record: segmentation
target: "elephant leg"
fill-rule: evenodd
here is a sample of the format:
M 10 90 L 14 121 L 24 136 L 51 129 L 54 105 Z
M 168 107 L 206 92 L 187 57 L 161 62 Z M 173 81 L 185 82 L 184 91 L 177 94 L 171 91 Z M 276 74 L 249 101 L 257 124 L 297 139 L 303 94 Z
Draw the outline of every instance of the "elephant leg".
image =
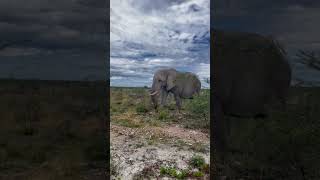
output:
M 157 112 L 158 108 L 158 105 L 157 98 L 153 96 L 151 98 L 151 103 L 153 106 L 156 112 Z
M 158 105 L 156 103 L 154 106 L 155 111 L 158 112 Z
M 181 110 L 181 99 L 178 95 L 174 95 L 175 101 L 176 101 L 176 105 L 178 109 L 179 114 Z
M 226 145 L 226 124 L 229 124 L 223 121 L 228 120 L 228 118 L 224 118 L 224 114 L 223 110 L 222 105 L 218 98 L 214 96 L 213 99 L 213 135 L 214 147 L 216 151 L 221 157 L 221 159 L 224 159 L 223 155 L 227 148 Z
M 226 179 L 226 177 L 221 175 L 224 175 L 224 170 L 226 162 L 226 155 L 227 149 L 226 138 L 227 136 L 226 127 L 230 128 L 228 127 L 229 123 L 225 121 L 229 121 L 228 117 L 224 118 L 224 114 L 223 107 L 221 103 L 217 97 L 213 96 L 213 120 L 211 124 L 212 127 L 213 125 L 213 138 L 214 154 L 213 158 L 214 162 L 214 166 L 212 166 L 213 178 L 214 179 Z
M 162 106 L 166 106 L 166 101 L 168 96 L 168 92 L 164 90 L 163 90 L 161 94 L 161 104 Z

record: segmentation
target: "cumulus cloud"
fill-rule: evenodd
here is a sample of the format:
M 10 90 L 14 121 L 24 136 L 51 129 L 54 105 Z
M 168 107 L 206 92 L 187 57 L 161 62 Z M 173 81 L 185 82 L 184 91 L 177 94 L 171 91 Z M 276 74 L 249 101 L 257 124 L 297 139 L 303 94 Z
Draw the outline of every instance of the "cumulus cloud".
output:
M 210 73 L 202 74 L 203 68 L 194 68 L 206 65 L 208 70 L 210 61 L 209 57 L 210 37 L 209 28 L 210 24 L 209 0 L 189 0 L 161 1 L 157 0 L 152 2 L 143 0 L 111 0 L 110 22 L 111 38 L 110 67 L 111 85 L 126 86 L 142 86 L 151 84 L 152 76 L 156 69 L 167 67 L 173 67 L 182 71 L 191 71 L 202 76 L 210 77 Z

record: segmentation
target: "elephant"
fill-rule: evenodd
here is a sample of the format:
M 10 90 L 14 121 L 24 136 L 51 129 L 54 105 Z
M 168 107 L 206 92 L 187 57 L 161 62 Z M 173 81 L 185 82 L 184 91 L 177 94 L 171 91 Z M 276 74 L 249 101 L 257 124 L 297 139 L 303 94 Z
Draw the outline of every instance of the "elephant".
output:
M 285 111 L 287 97 L 291 79 L 291 68 L 286 58 L 286 53 L 280 45 L 272 38 L 253 33 L 222 31 L 214 29 L 211 33 L 212 34 L 211 43 L 212 46 L 210 59 L 213 64 L 213 95 L 211 100 L 213 105 L 213 134 L 215 150 L 219 153 L 223 153 L 227 150 L 226 137 L 226 133 L 229 129 L 228 120 L 225 116 L 235 116 L 239 118 L 264 118 L 268 116 L 266 105 L 271 103 L 280 102 Z
M 201 87 L 201 83 L 197 76 L 190 72 L 180 72 L 172 68 L 168 68 L 164 69 L 160 69 L 156 71 L 153 77 L 153 81 L 152 86 L 150 90 L 150 94 L 153 105 L 155 110 L 157 110 L 159 96 L 161 100 L 161 105 L 165 105 L 168 94 L 173 93 L 179 113 L 181 109 L 181 99 L 192 99 L 194 94 L 199 94 Z

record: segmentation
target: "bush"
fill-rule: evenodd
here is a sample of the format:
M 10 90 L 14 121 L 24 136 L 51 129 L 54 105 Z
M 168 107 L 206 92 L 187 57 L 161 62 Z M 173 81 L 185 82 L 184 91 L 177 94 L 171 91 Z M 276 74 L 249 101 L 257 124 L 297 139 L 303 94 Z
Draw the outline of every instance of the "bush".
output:
M 209 165 L 205 163 L 205 159 L 200 156 L 196 156 L 196 155 L 192 157 L 189 164 L 189 167 L 185 169 L 178 170 L 174 167 L 166 166 L 161 166 L 160 171 L 160 175 L 163 176 L 168 176 L 177 179 L 184 179 L 190 177 L 194 177 L 199 178 L 197 177 L 202 177 L 207 173 L 209 173 Z M 191 170 L 193 169 L 195 168 L 199 169 L 195 171 Z
M 196 115 L 199 115 L 207 119 L 209 118 L 210 102 L 210 91 L 208 90 L 202 90 L 200 95 L 198 96 L 194 96 L 194 98 L 186 104 L 186 110 L 190 111 L 191 112 Z
M 198 177 L 203 177 L 204 175 L 205 174 L 200 171 L 197 171 L 193 173 L 193 176 Z
M 187 128 L 194 128 L 209 129 L 210 127 L 210 90 L 201 90 L 200 95 L 198 96 L 193 96 L 195 97 L 191 100 L 186 101 L 185 105 L 185 109 L 188 113 L 190 117 L 187 119 L 192 119 L 190 120 L 189 120 L 185 123 Z
M 188 171 L 186 170 L 181 170 L 180 172 L 178 171 L 173 167 L 161 167 L 160 170 L 160 174 L 164 176 L 167 175 L 168 175 L 177 179 L 183 179 L 187 177 L 188 175 Z
M 140 114 L 144 114 L 144 113 L 148 112 L 148 110 L 144 104 L 140 103 L 141 104 L 137 104 L 136 108 L 136 112 Z
M 169 118 L 169 114 L 168 111 L 164 110 L 160 110 L 158 115 L 158 119 L 161 120 L 167 120 Z
M 193 155 L 191 159 L 190 160 L 190 165 L 194 167 L 199 168 L 203 167 L 206 163 L 205 164 L 205 160 L 202 156 L 198 155 Z

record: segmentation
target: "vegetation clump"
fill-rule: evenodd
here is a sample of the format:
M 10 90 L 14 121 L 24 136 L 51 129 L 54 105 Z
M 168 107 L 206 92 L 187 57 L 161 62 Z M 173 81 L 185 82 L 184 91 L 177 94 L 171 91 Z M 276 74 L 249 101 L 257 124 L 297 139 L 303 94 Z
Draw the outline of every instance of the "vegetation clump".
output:
M 164 110 L 160 110 L 158 114 L 158 119 L 164 121 L 169 119 L 169 115 L 168 111 Z
M 202 156 L 198 155 L 194 155 L 190 160 L 190 165 L 197 168 L 200 168 L 205 165 L 205 160 Z
M 167 176 L 178 179 L 184 179 L 194 177 L 196 178 L 203 177 L 207 174 L 209 173 L 209 164 L 206 164 L 206 163 L 203 157 L 199 155 L 195 155 L 190 159 L 189 163 L 189 167 L 185 168 L 187 169 L 178 170 L 177 168 L 170 166 L 164 166 L 160 167 L 160 175 L 163 176 Z M 192 170 L 196 168 L 198 170 L 194 171 Z
M 136 105 L 136 112 L 139 114 L 143 114 L 148 112 L 148 110 L 146 106 L 144 104 L 140 103 Z
M 175 169 L 177 168 L 171 167 L 161 167 L 160 170 L 160 175 L 166 176 L 167 175 L 171 177 L 179 179 L 183 179 L 187 177 L 188 176 L 188 172 L 187 170 L 183 170 L 179 171 Z

